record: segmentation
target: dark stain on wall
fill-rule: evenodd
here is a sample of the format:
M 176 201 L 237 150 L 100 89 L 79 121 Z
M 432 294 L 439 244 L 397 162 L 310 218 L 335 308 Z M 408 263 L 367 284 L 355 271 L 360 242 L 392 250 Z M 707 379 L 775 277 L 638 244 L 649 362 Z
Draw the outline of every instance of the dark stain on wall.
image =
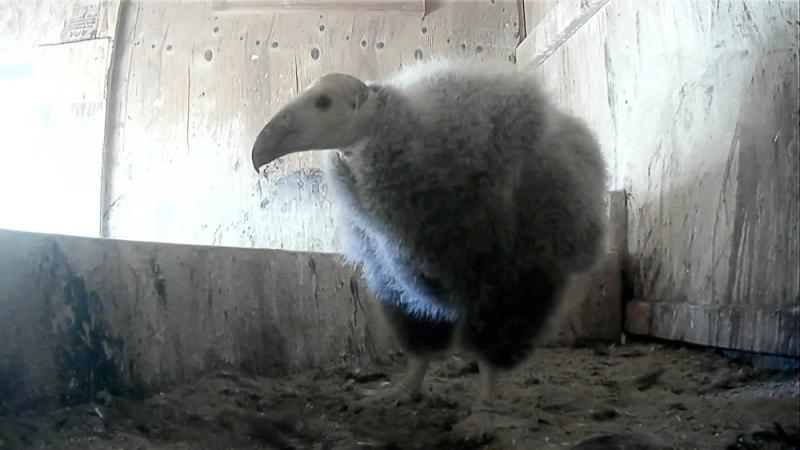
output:
M 166 295 L 166 280 L 163 275 L 161 269 L 159 265 L 154 258 L 150 258 L 150 263 L 151 275 L 153 279 L 153 285 L 160 302 L 161 306 L 166 306 L 167 302 Z
M 59 349 L 56 361 L 59 367 L 61 380 L 65 385 L 60 397 L 64 404 L 71 405 L 90 401 L 96 392 L 105 390 L 113 394 L 121 394 L 123 390 L 119 370 L 120 364 L 118 360 L 122 353 L 123 342 L 109 333 L 102 319 L 103 309 L 102 301 L 96 292 L 87 290 L 84 280 L 74 275 L 67 283 L 63 292 L 64 303 L 71 313 L 59 331 Z
M 98 392 L 105 390 L 116 395 L 140 396 L 143 392 L 141 383 L 134 373 L 125 373 L 122 359 L 124 343 L 122 339 L 112 334 L 104 316 L 103 300 L 97 292 L 88 288 L 85 279 L 73 271 L 66 256 L 57 243 L 53 242 L 50 252 L 42 255 L 36 280 L 47 306 L 42 320 L 47 328 L 54 330 L 52 337 L 54 357 L 59 380 L 58 397 L 63 404 L 72 405 L 88 401 Z

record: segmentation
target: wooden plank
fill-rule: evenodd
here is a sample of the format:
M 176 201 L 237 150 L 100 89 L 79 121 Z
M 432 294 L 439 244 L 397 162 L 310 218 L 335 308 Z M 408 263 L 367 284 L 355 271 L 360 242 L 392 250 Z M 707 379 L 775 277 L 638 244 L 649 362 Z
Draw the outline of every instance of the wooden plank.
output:
M 106 75 L 109 67 L 110 41 L 106 39 L 97 39 L 54 46 L 39 47 L 31 66 L 31 75 L 11 86 L 11 90 L 3 95 L 6 100 L 0 114 L 0 119 L 5 126 L 4 140 L 10 151 L 0 153 L 0 190 L 15 194 L 0 196 L 0 210 L 5 211 L 0 220 L 0 226 L 33 231 L 54 232 L 97 237 L 100 202 L 100 182 L 106 101 Z M 42 184 L 41 179 L 62 180 L 64 185 Z
M 120 80 L 113 130 L 115 137 L 108 159 L 109 174 L 104 206 L 109 237 L 127 239 L 333 252 L 340 251 L 333 208 L 322 175 L 321 154 L 292 155 L 273 165 L 268 178 L 258 178 L 249 166 L 248 155 L 256 135 L 274 111 L 295 93 L 327 72 L 344 72 L 369 80 L 389 76 L 401 67 L 437 56 L 473 56 L 481 60 L 511 65 L 518 39 L 516 0 L 477 3 L 452 0 L 441 3 L 423 19 L 410 15 L 319 11 L 313 14 L 249 15 L 218 15 L 199 2 L 178 5 L 173 2 L 133 2 L 127 28 L 121 32 Z
M 614 252 L 622 257 L 627 253 L 627 195 L 624 190 L 616 190 L 609 193 L 609 218 L 610 228 L 609 232 L 610 238 L 610 251 Z
M 518 47 L 516 54 L 517 59 L 522 69 L 529 65 L 539 65 L 562 46 L 568 39 L 596 13 L 610 1 L 608 0 L 559 0 Z
M 609 2 L 538 66 L 527 65 L 561 107 L 587 121 L 596 133 L 609 162 L 613 189 L 627 189 L 627 245 L 631 262 L 622 264 L 631 283 L 629 294 L 644 303 L 630 306 L 626 321 L 633 330 L 660 337 L 736 349 L 797 355 L 797 303 L 800 298 L 800 235 L 800 188 L 796 181 L 800 175 L 800 120 L 796 106 L 800 101 L 796 57 L 798 50 L 797 30 L 792 21 L 800 14 L 797 2 L 741 2 L 699 3 L 690 11 L 668 0 L 643 2 Z
M 166 386 L 195 379 L 210 371 L 229 366 L 252 374 L 269 374 L 320 367 L 368 365 L 396 349 L 378 307 L 355 271 L 338 263 L 334 255 L 242 249 L 171 245 L 0 231 L 0 369 L 4 389 L 3 406 L 47 406 L 40 401 L 66 400 L 70 403 L 90 401 L 94 392 L 104 389 L 115 394 L 156 392 Z M 73 337 L 92 336 L 90 341 Z
M 212 9 L 216 12 L 234 14 L 259 14 L 288 13 L 341 12 L 370 12 L 414 14 L 420 16 L 425 15 L 425 0 L 399 0 L 395 1 L 389 0 L 212 0 Z
M 3 200 L 7 213 L 3 219 L 4 226 L 43 231 L 96 235 L 99 213 L 91 196 L 98 195 L 97 188 L 90 188 L 91 179 L 100 163 L 92 152 L 102 151 L 98 146 L 100 115 L 104 114 L 105 99 L 97 97 L 106 93 L 105 81 L 110 65 L 108 53 L 115 30 L 114 22 L 119 6 L 119 0 L 89 2 L 77 0 L 59 2 L 7 0 L 0 9 L 0 64 L 30 66 L 31 79 L 14 81 L 19 85 L 18 93 L 3 96 L 9 99 L 39 82 L 41 87 L 32 88 L 23 106 L 16 102 L 7 101 L 0 112 L 10 130 L 5 139 L 8 145 L 18 148 L 31 148 L 31 152 L 17 152 L 14 164 L 7 164 L 12 155 L 1 157 L 3 164 L 16 169 L 0 183 L 4 186 L 21 178 L 20 184 L 13 182 L 20 194 Z M 71 172 L 78 180 L 68 188 L 47 194 L 35 180 L 42 176 L 41 162 L 55 157 L 44 169 L 56 177 Z M 67 213 L 65 220 L 42 219 L 44 208 L 31 208 L 30 205 L 54 202 L 56 211 L 62 212 L 70 202 L 58 200 L 73 194 L 74 209 Z M 72 153 L 59 170 L 55 169 L 59 164 L 66 148 Z M 6 84 L 2 89 L 16 89 Z M 77 97 L 71 99 L 68 93 L 75 93 Z M 101 185 L 98 177 L 94 183 Z
M 624 328 L 625 332 L 636 335 L 647 336 L 652 335 L 652 303 L 640 301 L 636 299 L 632 299 L 625 304 Z
M 116 39 L 132 27 L 131 19 L 134 12 L 129 1 L 119 0 L 107 2 L 99 29 L 100 36 L 111 38 L 111 52 L 107 76 L 107 88 L 106 111 L 101 172 L 99 183 L 100 187 L 100 209 L 97 219 L 99 223 L 99 232 L 101 237 L 108 237 L 108 233 L 106 217 L 109 203 L 108 194 L 111 156 L 112 150 L 119 136 L 117 132 L 119 125 L 119 113 L 116 109 L 119 105 L 120 88 L 123 84 L 121 77 L 124 77 L 122 55 L 124 42 L 123 38 Z
M 636 300 L 626 304 L 625 331 L 632 334 L 644 335 L 728 349 L 785 355 L 795 357 L 800 356 L 800 310 L 785 308 L 780 309 L 764 308 L 753 305 L 730 306 L 726 305 L 697 305 L 686 303 L 671 303 Z
M 520 0 L 523 4 L 525 19 L 525 23 L 527 31 L 526 36 L 532 32 L 535 28 L 553 8 L 558 2 L 558 0 Z

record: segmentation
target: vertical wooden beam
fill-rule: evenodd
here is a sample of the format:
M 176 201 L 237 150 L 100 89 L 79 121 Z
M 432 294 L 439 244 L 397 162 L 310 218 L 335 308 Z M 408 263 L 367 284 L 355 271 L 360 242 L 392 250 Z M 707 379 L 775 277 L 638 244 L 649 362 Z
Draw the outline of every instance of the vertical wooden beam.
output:
M 560 0 L 555 6 L 519 45 L 516 52 L 516 56 L 521 69 L 529 65 L 539 65 L 563 45 L 571 36 L 603 7 L 611 0 Z
M 116 141 L 117 121 L 119 112 L 120 84 L 120 67 L 119 58 L 123 49 L 122 33 L 127 25 L 126 20 L 130 15 L 129 8 L 133 7 L 131 0 L 119 0 L 112 2 L 108 2 L 107 14 L 109 15 L 108 26 L 113 28 L 113 35 L 109 28 L 108 32 L 111 36 L 111 52 L 110 61 L 106 78 L 106 111 L 100 184 L 100 214 L 98 218 L 99 222 L 100 237 L 109 237 L 107 215 L 112 202 L 109 197 L 110 179 L 110 167 L 112 163 L 113 147 Z M 113 9 L 108 5 L 114 5 Z

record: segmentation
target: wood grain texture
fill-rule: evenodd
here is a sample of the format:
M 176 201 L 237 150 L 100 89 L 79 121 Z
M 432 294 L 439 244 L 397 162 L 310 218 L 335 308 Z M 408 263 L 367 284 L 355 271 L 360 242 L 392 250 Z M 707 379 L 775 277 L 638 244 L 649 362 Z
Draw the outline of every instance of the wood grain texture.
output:
M 90 402 L 94 393 L 104 389 L 112 394 L 139 396 L 202 377 L 215 370 L 232 369 L 252 375 L 270 375 L 314 368 L 366 368 L 399 349 L 377 302 L 356 271 L 340 263 L 335 255 L 326 254 L 137 242 L 18 232 L 0 229 L 0 343 L 0 392 L 12 394 L 3 398 L 4 406 L 47 407 L 49 401 Z M 575 319 L 560 325 L 559 338 L 546 341 L 545 345 L 568 344 L 587 339 L 615 339 L 620 316 L 604 306 L 614 294 L 614 271 L 599 270 L 584 288 L 589 295 Z
M 3 399 L 4 405 L 47 407 L 46 401 L 90 401 L 94 392 L 104 389 L 115 394 L 139 395 L 198 378 L 213 370 L 233 369 L 265 375 L 317 367 L 347 366 L 361 367 L 397 348 L 389 338 L 380 311 L 356 273 L 338 263 L 333 255 L 144 243 L 37 234 L 0 230 L 0 375 L 0 391 L 13 393 Z
M 552 9 L 558 2 L 558 0 L 522 0 L 524 4 L 524 11 L 527 34 L 530 34 L 535 28 Z
M 321 154 L 291 155 L 273 164 L 266 179 L 257 177 L 248 159 L 256 135 L 275 109 L 304 87 L 327 72 L 346 72 L 369 80 L 388 76 L 403 66 L 433 57 L 467 55 L 511 65 L 518 32 L 516 0 L 468 2 L 455 0 L 432 4 L 425 18 L 374 13 L 331 13 L 264 15 L 219 15 L 202 3 L 132 2 L 130 15 L 120 35 L 119 80 L 113 143 L 108 159 L 108 172 L 104 210 L 108 236 L 125 239 L 334 252 L 339 250 L 331 202 L 321 173 Z
M 529 34 L 517 49 L 517 56 L 521 61 L 521 66 L 529 64 L 536 65 L 540 64 L 556 51 L 562 45 L 598 11 L 607 4 L 609 0 L 559 0 L 553 4 L 544 3 L 541 9 L 537 8 L 537 13 L 547 13 L 538 20 L 536 26 L 532 28 Z
M 612 0 L 539 65 L 528 68 L 566 109 L 584 118 L 593 127 L 608 157 L 613 187 L 628 192 L 628 248 L 631 253 L 633 296 L 651 307 L 639 309 L 651 313 L 647 335 L 743 350 L 797 355 L 800 294 L 800 182 L 800 139 L 798 111 L 798 4 L 788 1 L 744 1 L 696 2 L 689 9 L 669 1 L 632 2 Z M 518 54 L 521 67 L 525 56 Z
M 0 207 L 4 212 L 0 220 L 1 227 L 92 236 L 98 235 L 104 126 L 106 106 L 107 82 L 118 2 L 52 2 L 2 1 L 0 9 L 0 73 L 17 72 L 9 79 L 0 74 L 0 92 L 5 100 L 0 107 L 0 120 L 3 124 L 4 151 L 0 156 L 0 190 L 10 194 L 0 197 Z
M 343 11 L 368 11 L 386 13 L 403 13 L 421 16 L 425 14 L 425 0 L 342 0 L 212 0 L 212 8 L 219 13 L 248 14 L 276 13 L 295 12 L 305 13 L 314 12 L 325 12 L 329 13 Z

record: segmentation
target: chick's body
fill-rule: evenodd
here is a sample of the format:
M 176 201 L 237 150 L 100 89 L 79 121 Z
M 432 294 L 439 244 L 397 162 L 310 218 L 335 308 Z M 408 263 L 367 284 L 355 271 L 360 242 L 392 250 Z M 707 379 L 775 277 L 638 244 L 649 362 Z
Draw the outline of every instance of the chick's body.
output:
M 605 165 L 593 138 L 583 125 L 553 108 L 531 78 L 503 70 L 488 71 L 475 65 L 439 62 L 401 74 L 388 82 L 370 86 L 377 105 L 370 125 L 372 132 L 345 155 L 330 153 L 327 172 L 340 212 L 349 261 L 362 264 L 369 287 L 392 308 L 390 316 L 406 314 L 418 322 L 460 322 L 465 330 L 459 341 L 501 366 L 512 366 L 521 360 L 557 305 L 562 288 L 571 274 L 584 272 L 596 263 L 603 251 L 605 223 Z M 486 339 L 493 342 L 471 342 L 475 339 Z
M 328 154 L 326 171 L 334 202 L 338 207 L 348 261 L 362 265 L 365 280 L 382 304 L 389 321 L 410 358 L 408 377 L 374 399 L 381 402 L 419 393 L 430 361 L 435 354 L 448 349 L 455 341 L 478 357 L 481 387 L 473 414 L 457 427 L 461 435 L 492 430 L 491 408 L 498 369 L 511 369 L 529 355 L 536 340 L 563 303 L 565 287 L 573 276 L 588 273 L 604 253 L 606 221 L 605 203 L 606 173 L 603 158 L 591 133 L 582 123 L 552 107 L 530 75 L 474 62 L 433 61 L 412 67 L 385 82 L 365 83 L 350 75 L 334 74 L 323 77 L 279 111 L 258 136 L 252 154 L 255 169 L 288 153 L 317 149 L 339 149 Z

